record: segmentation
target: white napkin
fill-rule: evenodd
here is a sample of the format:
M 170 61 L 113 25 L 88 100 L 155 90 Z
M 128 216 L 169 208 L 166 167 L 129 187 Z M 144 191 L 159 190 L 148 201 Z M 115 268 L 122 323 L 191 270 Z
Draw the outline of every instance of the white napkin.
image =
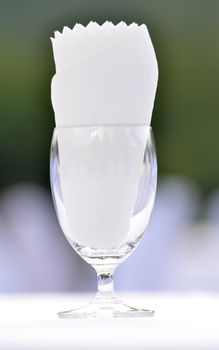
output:
M 127 242 L 134 242 L 142 234 L 149 220 L 154 199 L 154 194 L 148 183 L 146 186 L 148 195 L 144 196 L 146 203 L 142 211 L 133 217 L 133 213 L 137 197 L 140 176 L 142 175 L 142 165 L 146 143 L 149 141 L 150 136 L 147 126 L 134 126 L 136 127 L 104 128 L 61 128 L 57 130 L 59 149 L 59 176 L 63 205 L 59 201 L 59 217 L 62 228 L 70 242 L 98 249 L 109 249 Z M 149 168 L 146 174 L 150 172 Z
M 52 80 L 51 94 L 53 106 L 55 113 L 56 126 L 105 125 L 150 125 L 158 77 L 158 71 L 156 58 L 151 40 L 145 24 L 139 26 L 134 23 L 128 25 L 122 22 L 114 26 L 111 22 L 106 22 L 101 26 L 94 22 L 90 22 L 87 27 L 77 24 L 71 29 L 64 27 L 62 34 L 55 31 L 55 37 L 52 41 L 56 68 L 56 73 Z
M 105 22 L 101 27 L 96 23 L 90 22 L 86 28 L 78 24 L 71 30 L 65 26 L 62 33 L 56 32 L 53 40 L 53 47 L 56 66 L 56 73 L 52 81 L 52 98 L 57 128 L 57 136 L 59 151 L 59 178 L 62 195 L 62 201 L 57 200 L 61 225 L 69 241 L 85 247 L 91 247 L 97 249 L 109 249 L 124 243 L 136 241 L 143 232 L 149 219 L 154 200 L 154 189 L 147 184 L 147 196 L 144 207 L 134 215 L 134 208 L 137 197 L 140 178 L 142 174 L 142 165 L 146 143 L 150 141 L 150 133 L 146 125 L 150 124 L 157 83 L 158 73 L 157 63 L 153 47 L 146 26 L 134 24 L 128 25 L 122 22 L 115 26 L 110 22 Z M 92 126 L 92 128 L 80 128 L 80 126 Z

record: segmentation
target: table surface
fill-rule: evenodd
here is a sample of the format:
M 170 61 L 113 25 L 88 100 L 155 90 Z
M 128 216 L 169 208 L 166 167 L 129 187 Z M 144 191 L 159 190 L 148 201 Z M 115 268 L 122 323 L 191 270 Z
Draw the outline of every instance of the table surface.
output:
M 219 349 L 219 295 L 210 293 L 174 294 L 162 293 L 137 293 L 123 295 L 123 300 L 130 304 L 147 308 L 155 309 L 155 316 L 151 318 L 125 319 L 101 319 L 64 320 L 58 318 L 57 312 L 83 305 L 90 299 L 90 295 L 68 294 L 22 294 L 0 295 L 0 348 L 5 350 L 14 349 L 25 350 L 58 349 L 62 350 L 69 349 L 73 350 L 88 349 L 164 349 L 192 349 L 203 350 Z

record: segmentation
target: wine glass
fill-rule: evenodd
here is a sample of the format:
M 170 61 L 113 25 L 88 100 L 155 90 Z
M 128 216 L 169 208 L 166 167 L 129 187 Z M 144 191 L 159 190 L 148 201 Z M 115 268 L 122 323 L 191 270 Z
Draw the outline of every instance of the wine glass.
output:
M 141 240 L 148 224 L 153 207 L 155 197 L 157 180 L 157 163 L 152 130 L 150 126 L 121 126 L 82 126 L 55 128 L 51 146 L 50 176 L 53 199 L 58 219 L 65 235 L 70 244 L 80 256 L 97 271 L 98 289 L 96 296 L 88 305 L 72 310 L 58 313 L 60 318 L 111 317 L 129 317 L 152 316 L 155 312 L 148 310 L 140 309 L 126 305 L 115 294 L 113 288 L 113 274 L 117 266 L 127 258 L 135 249 Z

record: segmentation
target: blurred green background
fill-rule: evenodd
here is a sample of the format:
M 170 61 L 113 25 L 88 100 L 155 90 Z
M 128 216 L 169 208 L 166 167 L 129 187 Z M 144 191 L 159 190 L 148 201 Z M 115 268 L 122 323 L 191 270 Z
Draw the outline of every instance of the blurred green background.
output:
M 1 119 L 0 134 L 0 158 L 1 162 L 0 189 L 18 181 L 30 181 L 49 186 L 49 150 L 54 121 L 53 111 L 50 100 L 50 82 L 55 71 L 50 38 L 55 30 L 61 30 L 65 24 L 72 28 L 76 21 L 86 25 L 91 19 L 101 24 L 107 19 L 116 24 L 123 19 L 128 23 L 134 22 L 147 24 L 156 51 L 159 67 L 159 82 L 152 123 L 156 138 L 160 174 L 172 174 L 186 176 L 196 181 L 201 188 L 204 195 L 210 194 L 219 184 L 219 164 L 217 153 L 219 146 L 219 103 L 218 92 L 219 70 L 219 1 L 209 0 L 176 1 L 165 0 L 131 0 L 113 0 L 109 1 L 101 0 L 37 0 L 0 0 L 0 115 Z

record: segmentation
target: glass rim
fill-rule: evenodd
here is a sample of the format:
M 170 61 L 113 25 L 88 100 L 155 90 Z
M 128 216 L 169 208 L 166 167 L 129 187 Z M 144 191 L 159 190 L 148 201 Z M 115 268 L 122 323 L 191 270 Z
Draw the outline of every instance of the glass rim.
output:
M 127 128 L 137 128 L 142 127 L 152 130 L 152 126 L 151 125 L 141 124 L 103 124 L 96 124 L 92 125 L 79 125 L 61 126 L 56 126 L 55 125 L 54 130 L 60 131 L 59 130 L 72 129 L 85 128 L 83 129 L 101 128 L 114 128 L 118 129 Z

